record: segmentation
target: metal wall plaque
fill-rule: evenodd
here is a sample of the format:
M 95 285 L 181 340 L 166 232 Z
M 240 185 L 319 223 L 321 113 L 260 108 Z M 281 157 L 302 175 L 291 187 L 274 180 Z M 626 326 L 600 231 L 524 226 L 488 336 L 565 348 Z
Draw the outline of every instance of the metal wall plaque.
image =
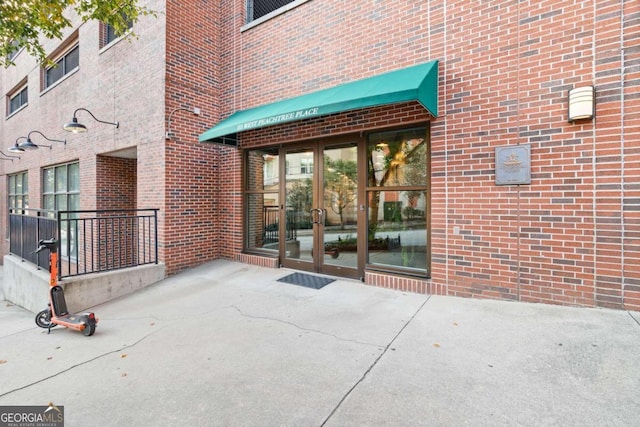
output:
M 531 144 L 522 144 L 520 145 L 514 145 L 498 147 L 495 148 L 495 160 L 496 164 L 495 185 L 510 185 L 531 184 Z

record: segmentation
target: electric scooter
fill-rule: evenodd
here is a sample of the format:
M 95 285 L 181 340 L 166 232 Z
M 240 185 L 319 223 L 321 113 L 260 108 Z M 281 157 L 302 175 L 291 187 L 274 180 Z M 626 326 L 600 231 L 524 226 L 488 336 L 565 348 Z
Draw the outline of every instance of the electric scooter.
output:
M 64 290 L 57 284 L 57 255 L 58 241 L 54 238 L 52 239 L 39 241 L 39 246 L 34 253 L 37 253 L 45 249 L 49 249 L 50 278 L 49 301 L 48 308 L 41 311 L 36 315 L 35 322 L 39 327 L 48 329 L 48 335 L 53 327 L 60 325 L 83 332 L 84 336 L 90 336 L 94 334 L 98 321 L 93 312 L 88 312 L 80 314 L 71 314 L 68 312 L 64 295 Z

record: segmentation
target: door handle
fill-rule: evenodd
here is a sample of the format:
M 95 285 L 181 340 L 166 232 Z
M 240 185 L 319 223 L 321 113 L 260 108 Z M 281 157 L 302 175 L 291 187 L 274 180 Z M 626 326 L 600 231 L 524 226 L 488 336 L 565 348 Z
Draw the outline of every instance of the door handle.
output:
M 321 210 L 313 207 L 311 210 L 310 208 L 311 223 L 314 224 L 319 224 L 318 219 L 320 215 L 318 212 Z
M 311 222 L 313 224 L 324 224 L 324 219 L 325 213 L 323 209 L 315 208 L 311 209 L 310 208 Z

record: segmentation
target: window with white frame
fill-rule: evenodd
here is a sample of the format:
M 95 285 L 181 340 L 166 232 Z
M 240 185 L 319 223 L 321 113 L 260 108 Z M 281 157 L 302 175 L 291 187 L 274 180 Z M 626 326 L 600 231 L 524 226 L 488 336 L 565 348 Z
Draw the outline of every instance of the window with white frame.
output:
M 24 84 L 20 86 L 15 90 L 8 94 L 7 98 L 8 98 L 7 116 L 11 115 L 27 105 L 28 101 L 28 85 Z
M 106 23 L 101 23 L 100 28 L 100 49 L 108 45 L 121 37 L 123 35 L 117 33 L 114 27 Z M 133 25 L 133 21 L 127 20 L 127 28 L 131 29 Z
M 13 48 L 11 52 L 7 56 L 8 61 L 11 62 L 23 49 L 23 48 L 19 46 L 19 44 L 17 40 L 12 40 L 11 44 Z
M 77 43 L 74 47 L 68 50 L 56 60 L 54 65 L 46 69 L 44 73 L 44 90 L 50 87 L 68 74 L 75 70 L 79 67 L 79 46 Z
M 300 174 L 304 175 L 307 174 L 312 174 L 313 172 L 313 159 L 311 158 L 301 158 L 300 161 Z

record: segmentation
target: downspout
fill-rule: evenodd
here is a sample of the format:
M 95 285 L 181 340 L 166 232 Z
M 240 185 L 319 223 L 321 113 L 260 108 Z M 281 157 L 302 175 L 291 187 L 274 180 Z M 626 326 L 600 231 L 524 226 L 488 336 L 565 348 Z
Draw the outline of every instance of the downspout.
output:
M 625 249 L 626 231 L 625 210 L 624 208 L 625 200 L 625 146 L 625 75 L 626 71 L 625 66 L 624 25 L 624 0 L 620 1 L 620 49 L 621 53 L 620 58 L 621 63 L 620 82 L 620 141 L 620 149 L 621 169 L 620 184 L 621 190 L 620 197 L 621 219 L 621 289 L 622 307 L 624 310 L 625 300 L 625 286 L 626 282 L 625 277 Z

